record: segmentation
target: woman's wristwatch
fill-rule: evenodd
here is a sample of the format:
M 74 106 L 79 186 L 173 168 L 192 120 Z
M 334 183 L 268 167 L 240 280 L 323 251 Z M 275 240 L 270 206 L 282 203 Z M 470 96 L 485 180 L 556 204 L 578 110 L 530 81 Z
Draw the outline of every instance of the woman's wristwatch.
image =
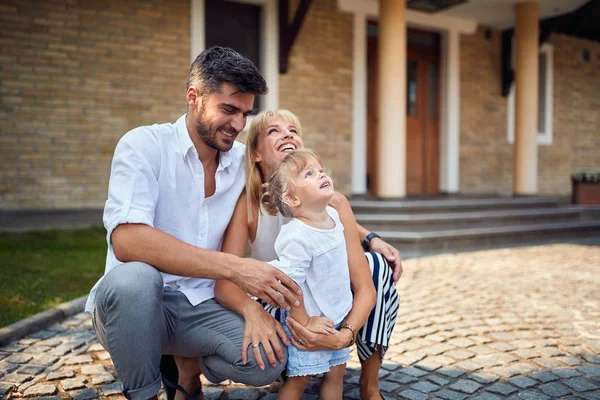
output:
M 381 238 L 379 235 L 373 232 L 372 232 L 368 234 L 362 242 L 362 246 L 365 252 L 371 251 L 369 246 L 371 240 L 375 238 Z
M 356 329 L 353 325 L 348 323 L 344 323 L 340 328 L 339 330 L 344 329 L 344 328 L 348 329 L 352 332 L 352 336 L 350 341 L 348 345 L 345 347 L 351 347 L 356 341 Z

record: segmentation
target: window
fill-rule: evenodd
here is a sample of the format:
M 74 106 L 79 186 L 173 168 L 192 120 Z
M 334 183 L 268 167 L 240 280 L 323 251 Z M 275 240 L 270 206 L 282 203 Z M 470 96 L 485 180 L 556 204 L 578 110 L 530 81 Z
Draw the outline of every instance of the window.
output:
M 278 89 L 279 81 L 278 65 L 279 61 L 278 52 L 279 43 L 278 30 L 277 2 L 270 0 L 191 0 L 191 61 L 193 61 L 201 51 L 210 46 L 219 45 L 230 47 L 252 60 L 260 70 L 267 83 L 269 90 L 268 95 L 256 97 L 253 114 L 263 109 L 276 109 L 278 105 Z
M 551 145 L 553 140 L 553 131 L 552 127 L 553 119 L 553 47 L 549 44 L 545 44 L 540 48 L 539 59 L 539 82 L 538 105 L 538 144 L 543 145 Z M 512 86 L 508 98 L 507 121 L 507 139 L 510 144 L 514 144 L 514 130 L 515 112 L 514 85 Z

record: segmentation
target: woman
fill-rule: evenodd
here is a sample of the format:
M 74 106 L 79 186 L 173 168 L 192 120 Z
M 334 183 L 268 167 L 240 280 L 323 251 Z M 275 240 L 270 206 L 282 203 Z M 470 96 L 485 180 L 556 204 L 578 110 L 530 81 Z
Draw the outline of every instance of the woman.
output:
M 380 399 L 378 373 L 395 322 L 398 305 L 398 296 L 394 285 L 403 272 L 398 251 L 377 237 L 371 235 L 356 222 L 348 201 L 343 195 L 337 193 L 329 204 L 339 213 L 344 228 L 354 298 L 352 309 L 345 322 L 361 329 L 356 337 L 358 352 L 361 363 L 360 390 L 362 399 Z M 271 216 L 259 209 L 259 187 L 266 181 L 273 167 L 290 151 L 303 147 L 300 123 L 293 113 L 285 110 L 261 112 L 252 122 L 247 139 L 246 158 L 246 191 L 240 198 L 225 236 L 222 251 L 228 252 L 243 256 L 249 241 L 252 252 L 252 257 L 263 261 L 277 259 L 273 245 L 281 227 L 286 221 L 282 216 Z M 258 306 L 236 285 L 228 281 L 218 281 L 215 287 L 215 297 L 223 306 L 234 310 L 244 316 L 246 325 L 244 336 L 243 350 L 251 343 L 257 360 L 263 366 L 257 344 L 262 344 L 271 364 L 275 363 L 279 355 L 279 337 L 286 341 L 281 326 L 265 310 L 275 315 L 279 310 L 266 305 L 264 309 Z M 333 335 L 324 335 L 312 333 L 289 317 L 288 324 L 294 345 L 303 350 L 340 349 L 349 345 L 355 338 L 349 329 L 344 329 Z M 377 290 L 377 302 L 374 309 L 368 300 L 372 290 L 370 274 Z M 372 252 L 364 253 L 359 242 L 368 236 L 367 244 Z M 389 263 L 379 253 L 384 254 Z

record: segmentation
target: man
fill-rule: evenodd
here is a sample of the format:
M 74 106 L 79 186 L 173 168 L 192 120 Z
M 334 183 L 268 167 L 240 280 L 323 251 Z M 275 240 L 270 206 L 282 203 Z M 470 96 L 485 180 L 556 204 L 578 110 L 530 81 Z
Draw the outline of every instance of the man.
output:
M 213 382 L 231 379 L 250 385 L 263 385 L 274 381 L 284 369 L 287 354 L 284 346 L 273 346 L 280 362 L 275 367 L 259 368 L 252 351 L 248 352 L 249 362 L 244 365 L 241 359 L 241 348 L 244 326 L 242 317 L 218 305 L 213 298 L 214 279 L 229 279 L 251 294 L 287 308 L 291 304 L 298 304 L 295 295 L 301 292 L 294 282 L 275 268 L 264 263 L 219 252 L 224 233 L 244 184 L 244 146 L 235 141 L 253 107 L 255 95 L 267 93 L 266 83 L 252 62 L 229 48 L 213 47 L 201 53 L 191 66 L 187 81 L 187 113 L 174 123 L 140 127 L 129 132 L 118 142 L 112 163 L 108 197 L 103 217 L 109 243 L 105 275 L 92 289 L 85 310 L 93 313 L 94 326 L 100 342 L 110 353 L 127 397 L 133 399 L 155 398 L 161 386 L 159 367 L 162 353 L 183 357 L 201 357 L 201 370 Z M 282 329 L 276 333 L 287 343 Z

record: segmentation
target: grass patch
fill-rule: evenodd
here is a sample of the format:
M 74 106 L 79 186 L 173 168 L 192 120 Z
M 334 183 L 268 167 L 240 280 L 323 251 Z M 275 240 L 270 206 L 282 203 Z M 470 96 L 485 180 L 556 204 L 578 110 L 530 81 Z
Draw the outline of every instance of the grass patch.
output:
M 103 275 L 107 248 L 105 236 L 106 232 L 102 227 L 77 230 L 56 230 L 20 233 L 0 233 L 0 258 L 1 262 L 0 273 L 0 328 L 49 308 L 88 293 L 94 284 Z

